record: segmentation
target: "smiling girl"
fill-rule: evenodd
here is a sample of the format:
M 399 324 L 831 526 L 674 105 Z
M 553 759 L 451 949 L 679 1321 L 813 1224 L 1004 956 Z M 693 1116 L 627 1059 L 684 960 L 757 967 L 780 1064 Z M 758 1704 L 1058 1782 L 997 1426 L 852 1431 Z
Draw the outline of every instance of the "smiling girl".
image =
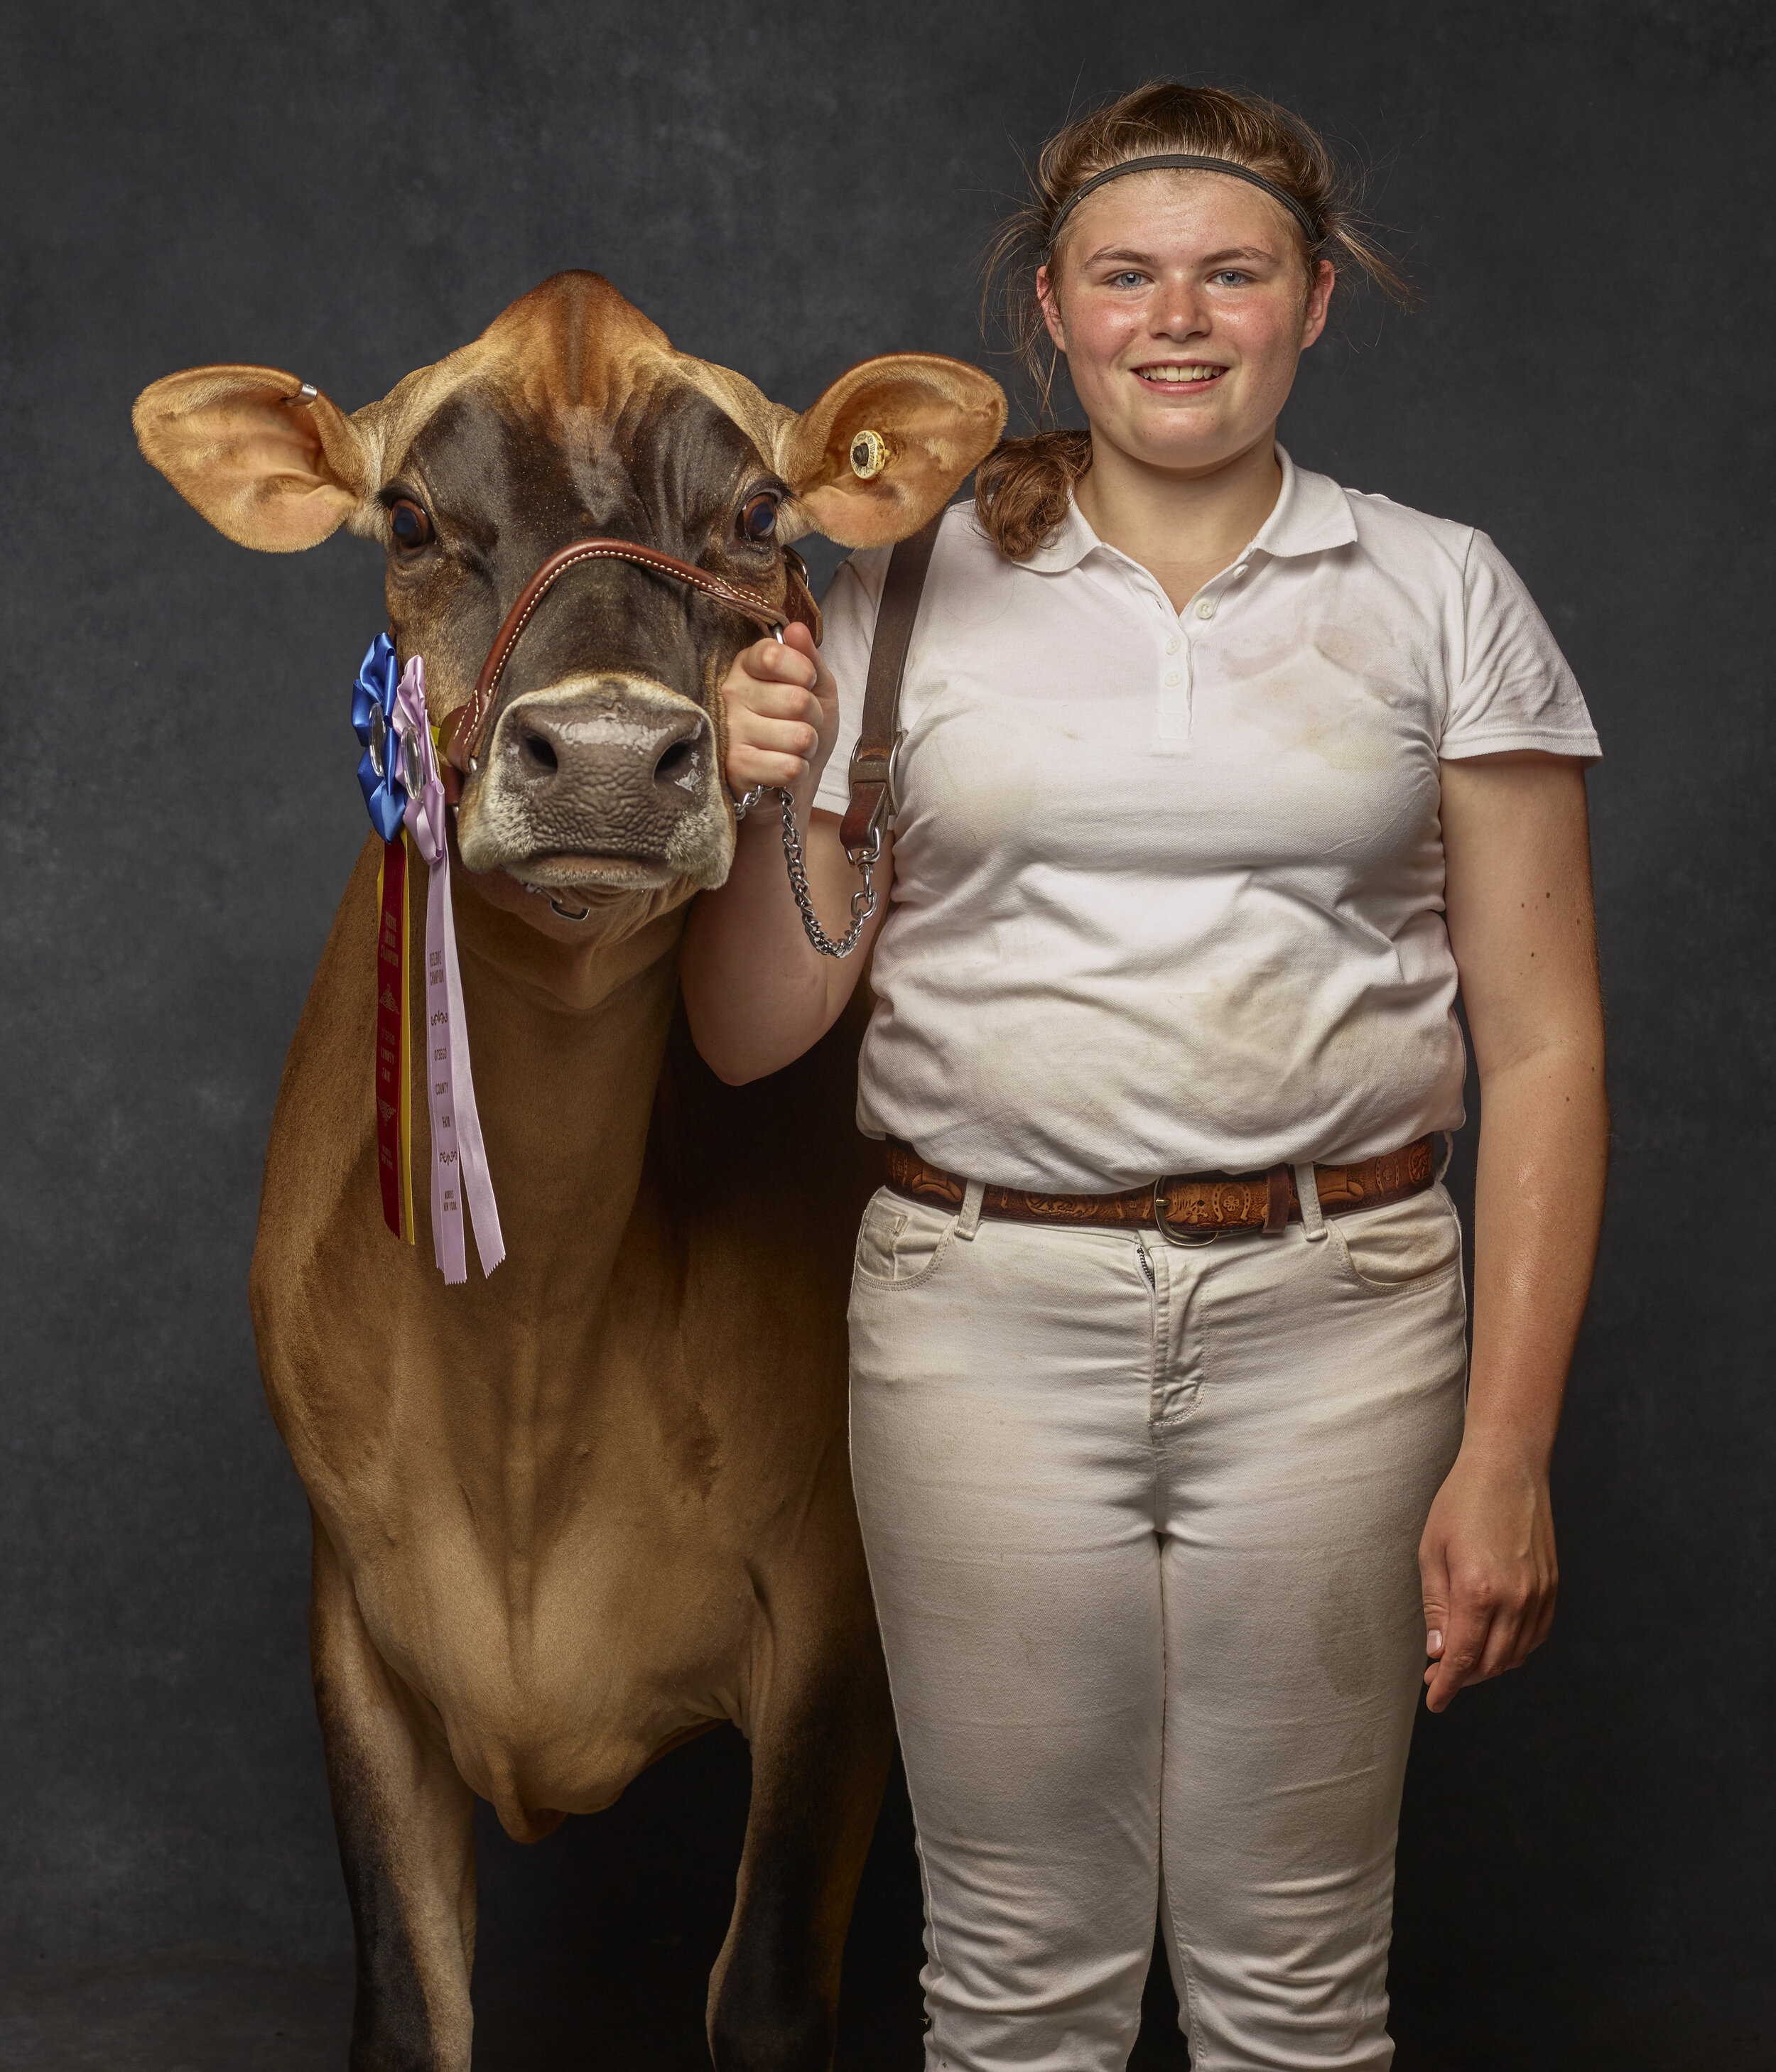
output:
M 1126 2062 L 1158 1910 L 1197 2070 L 1388 2066 L 1385 1988 L 1398 1807 L 1420 1676 L 1432 1708 L 1525 1659 L 1548 1631 L 1556 1586 L 1548 1458 L 1597 1236 L 1607 1137 L 1582 768 L 1597 746 L 1580 691 L 1526 591 L 1486 536 L 1299 468 L 1274 438 L 1300 355 L 1322 335 L 1341 265 L 1394 282 L 1352 223 L 1327 153 L 1299 123 L 1263 102 L 1159 84 L 1067 127 L 1043 151 L 1031 210 L 1007 235 L 1015 309 L 1041 377 L 1063 356 L 1088 429 L 1006 442 L 939 532 L 904 680 L 897 806 L 859 1079 L 861 1126 L 887 1140 L 890 1175 L 859 1232 L 850 1316 L 853 1475 L 914 1804 L 926 1890 L 929 2066 L 1086 2072 Z M 800 629 L 747 651 L 726 684 L 730 783 L 793 787 L 820 911 L 841 914 L 855 884 L 837 836 L 886 553 L 845 565 L 828 596 L 824 660 Z M 684 993 L 699 1048 L 733 1081 L 778 1069 L 832 1025 L 859 971 L 809 949 L 770 826 L 747 820 L 726 888 L 698 902 L 684 947 Z M 1460 986 L 1482 1083 L 1471 1374 L 1457 1216 L 1439 1176 L 1463 1110 Z

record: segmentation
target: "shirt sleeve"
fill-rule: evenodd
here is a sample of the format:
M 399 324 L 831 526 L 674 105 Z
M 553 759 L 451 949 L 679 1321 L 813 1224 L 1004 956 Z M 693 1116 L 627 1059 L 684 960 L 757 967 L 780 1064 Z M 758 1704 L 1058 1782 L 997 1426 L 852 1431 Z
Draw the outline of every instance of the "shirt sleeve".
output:
M 861 550 L 840 565 L 822 602 L 823 635 L 820 652 L 837 684 L 840 712 L 839 736 L 816 788 L 816 807 L 842 815 L 849 800 L 849 766 L 861 728 L 865 692 L 876 619 L 891 549 Z
M 1589 760 L 1600 757 L 1600 744 L 1581 690 L 1553 636 L 1523 583 L 1490 537 L 1478 530 L 1472 536 L 1463 570 L 1463 651 L 1460 677 L 1453 686 L 1440 754 L 1450 760 L 1514 750 L 1534 750 Z

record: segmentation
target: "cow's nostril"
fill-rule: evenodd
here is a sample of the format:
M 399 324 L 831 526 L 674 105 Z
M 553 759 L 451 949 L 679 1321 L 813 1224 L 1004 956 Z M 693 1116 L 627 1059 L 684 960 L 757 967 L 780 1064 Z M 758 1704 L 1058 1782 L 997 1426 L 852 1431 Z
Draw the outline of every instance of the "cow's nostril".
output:
M 670 744 L 659 758 L 655 768 L 655 780 L 672 779 L 695 759 L 696 742 L 694 738 L 680 740 Z
M 541 734 L 528 730 L 520 730 L 519 736 L 520 750 L 526 762 L 538 772 L 549 775 L 556 774 L 559 767 L 558 757 L 553 745 Z

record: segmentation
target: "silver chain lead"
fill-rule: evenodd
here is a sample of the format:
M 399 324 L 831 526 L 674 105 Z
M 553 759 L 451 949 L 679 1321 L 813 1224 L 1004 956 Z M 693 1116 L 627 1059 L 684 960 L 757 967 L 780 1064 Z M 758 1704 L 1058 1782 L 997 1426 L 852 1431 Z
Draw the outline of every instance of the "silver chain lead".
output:
M 792 794 L 787 788 L 759 785 L 753 787 L 736 802 L 735 816 L 738 821 L 761 801 L 767 791 L 774 792 L 781 804 L 783 847 L 791 890 L 811 945 L 821 955 L 841 959 L 852 953 L 878 902 L 873 881 L 874 868 L 881 854 L 879 832 L 873 834 L 868 849 L 846 851 L 847 857 L 862 878 L 862 888 L 851 898 L 851 924 L 837 940 L 827 935 L 816 915 L 806 872 L 803 845 L 795 817 Z

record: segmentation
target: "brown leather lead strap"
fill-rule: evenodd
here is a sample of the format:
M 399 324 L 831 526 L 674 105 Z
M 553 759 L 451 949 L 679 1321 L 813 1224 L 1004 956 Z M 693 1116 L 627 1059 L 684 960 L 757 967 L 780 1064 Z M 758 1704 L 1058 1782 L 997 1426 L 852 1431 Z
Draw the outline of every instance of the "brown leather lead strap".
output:
M 894 546 L 886 578 L 874 628 L 861 727 L 849 764 L 849 800 L 841 824 L 841 841 L 847 851 L 861 851 L 877 845 L 891 804 L 889 796 L 892 758 L 898 730 L 898 712 L 902 677 L 930 560 L 944 513 L 940 510 L 923 528 Z

